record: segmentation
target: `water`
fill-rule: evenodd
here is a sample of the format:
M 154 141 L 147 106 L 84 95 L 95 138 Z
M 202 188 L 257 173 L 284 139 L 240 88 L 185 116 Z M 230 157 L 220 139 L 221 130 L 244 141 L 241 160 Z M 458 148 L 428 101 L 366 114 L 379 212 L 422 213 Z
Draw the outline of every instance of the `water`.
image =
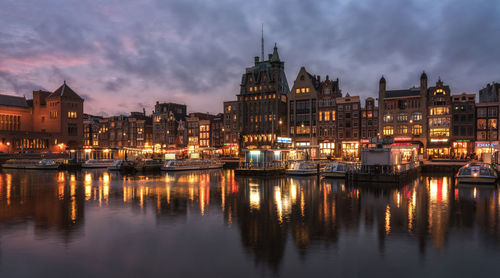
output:
M 221 170 L 126 177 L 102 170 L 67 172 L 4 170 L 0 175 L 0 277 L 303 277 L 323 275 L 345 277 L 434 277 L 495 276 L 500 264 L 500 190 L 495 187 L 469 187 L 453 186 L 450 176 L 424 176 L 401 188 L 368 185 L 348 186 L 337 180 L 319 180 L 315 177 L 262 179 L 235 177 L 234 172 Z

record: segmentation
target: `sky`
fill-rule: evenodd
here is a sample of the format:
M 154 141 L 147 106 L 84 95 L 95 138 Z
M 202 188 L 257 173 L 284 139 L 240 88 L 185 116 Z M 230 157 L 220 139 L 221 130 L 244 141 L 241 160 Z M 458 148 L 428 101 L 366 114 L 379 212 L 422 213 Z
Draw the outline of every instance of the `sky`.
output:
M 238 1 L 230 0 L 108 0 L 104 1 L 68 0 L 1 0 L 0 5 L 0 93 L 31 97 L 32 91 L 42 89 L 54 91 L 66 80 L 67 84 L 85 99 L 84 112 L 104 116 L 123 114 L 144 109 L 150 114 L 156 101 L 184 103 L 188 106 L 188 112 L 222 113 L 224 101 L 235 100 L 245 68 L 253 65 L 253 57 L 261 54 L 261 27 L 264 23 L 265 57 L 277 42 L 280 57 L 284 62 L 290 89 L 302 65 L 312 74 L 339 78 L 341 88 L 344 94 L 376 97 L 379 79 L 383 74 L 387 81 L 387 89 L 405 89 L 419 85 L 420 74 L 425 70 L 429 78 L 429 85 L 435 84 L 439 77 L 450 86 L 453 94 L 476 92 L 490 82 L 500 82 L 500 0 L 420 0 L 307 1 L 301 0 Z

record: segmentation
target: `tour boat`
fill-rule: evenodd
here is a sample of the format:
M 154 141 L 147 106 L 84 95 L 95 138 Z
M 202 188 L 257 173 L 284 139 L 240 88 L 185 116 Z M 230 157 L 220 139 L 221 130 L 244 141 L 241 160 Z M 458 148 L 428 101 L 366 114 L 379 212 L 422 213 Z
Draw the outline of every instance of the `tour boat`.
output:
M 114 161 L 115 160 L 109 159 L 95 159 L 97 160 L 92 159 L 91 160 L 87 160 L 86 162 L 82 164 L 82 168 L 107 168 L 113 165 Z
M 295 162 L 291 164 L 291 166 L 286 170 L 286 174 L 291 175 L 311 175 L 318 174 L 317 164 L 312 162 Z
M 112 164 L 109 167 L 108 165 L 108 170 L 114 171 L 118 171 L 122 169 L 121 168 L 123 164 L 123 160 L 114 160 Z
M 135 165 L 135 169 L 138 171 L 156 171 L 160 170 L 163 165 L 163 161 L 160 159 L 145 159 L 147 160 L 138 161 Z
M 496 182 L 497 178 L 497 174 L 495 170 L 488 164 L 484 163 L 470 163 L 462 167 L 461 167 L 456 175 L 456 177 L 459 183 L 487 183 L 491 184 Z
M 348 164 L 344 163 L 336 162 L 332 162 L 334 163 L 329 163 L 324 169 L 321 174 L 323 176 L 326 178 L 345 178 L 346 174 L 348 170 Z
M 217 169 L 222 168 L 224 163 L 217 160 L 170 160 L 165 162 L 165 163 L 161 168 L 161 170 L 168 171 L 172 171 L 193 170 Z
M 60 164 L 56 163 L 55 160 L 47 159 L 35 160 L 37 159 L 10 159 L 5 162 L 2 166 L 3 168 L 10 169 L 34 169 L 45 170 L 58 169 L 60 166 Z

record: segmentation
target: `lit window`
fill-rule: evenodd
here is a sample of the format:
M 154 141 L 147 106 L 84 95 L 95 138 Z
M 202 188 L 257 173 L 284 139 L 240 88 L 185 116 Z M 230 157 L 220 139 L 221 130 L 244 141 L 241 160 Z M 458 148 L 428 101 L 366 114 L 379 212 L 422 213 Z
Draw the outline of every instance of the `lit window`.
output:
M 388 135 L 393 135 L 394 133 L 393 127 L 391 126 L 385 126 L 383 129 L 383 134 L 387 136 Z
M 68 118 L 75 119 L 77 118 L 77 112 L 69 111 L 68 114 Z
M 412 134 L 415 136 L 420 136 L 422 133 L 422 126 L 420 125 L 414 125 L 412 128 Z

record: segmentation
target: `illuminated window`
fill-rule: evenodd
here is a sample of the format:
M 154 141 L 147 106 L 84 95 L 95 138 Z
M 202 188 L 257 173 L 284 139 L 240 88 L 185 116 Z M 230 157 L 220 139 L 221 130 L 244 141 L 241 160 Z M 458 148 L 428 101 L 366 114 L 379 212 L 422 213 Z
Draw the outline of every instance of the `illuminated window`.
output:
M 488 119 L 488 128 L 491 129 L 497 129 L 497 119 Z
M 408 129 L 407 125 L 401 125 L 399 126 L 398 127 L 398 134 L 406 134 L 408 133 Z
M 335 117 L 336 113 L 333 109 L 331 112 L 331 117 L 332 121 L 335 121 Z
M 418 121 L 422 120 L 422 113 L 420 112 L 414 112 L 413 114 L 412 112 L 411 120 L 414 121 Z
M 445 115 L 449 114 L 449 107 L 434 107 L 430 109 L 430 113 L 429 113 L 431 116 L 436 115 Z
M 447 93 L 442 89 L 436 89 L 438 90 L 434 91 L 434 95 L 444 95 Z
M 412 128 L 412 134 L 415 136 L 420 136 L 422 133 L 422 125 L 414 125 Z
M 305 88 L 301 88 L 301 92 L 304 93 L 305 93 Z
M 68 118 L 75 119 L 77 118 L 77 112 L 75 112 L 69 111 L 68 114 Z
M 432 137 L 448 137 L 449 135 L 449 128 L 431 128 L 429 134 Z
M 477 122 L 477 128 L 480 129 L 486 129 L 486 119 L 478 119 Z
M 385 115 L 384 118 L 383 117 L 385 123 L 393 122 L 393 116 L 389 114 L 387 115 Z
M 407 122 L 408 120 L 408 114 L 406 113 L 401 113 L 398 115 L 398 119 L 397 117 L 398 122 Z
M 296 91 L 296 93 L 300 93 L 300 88 L 297 88 Z
M 393 135 L 394 133 L 394 131 L 392 126 L 385 126 L 383 129 L 383 134 L 387 136 L 389 135 Z
M 330 114 L 327 110 L 325 113 L 324 111 L 324 121 L 330 121 Z
M 56 119 L 57 117 L 57 113 L 58 115 L 57 111 L 50 111 L 50 118 L 52 119 Z

